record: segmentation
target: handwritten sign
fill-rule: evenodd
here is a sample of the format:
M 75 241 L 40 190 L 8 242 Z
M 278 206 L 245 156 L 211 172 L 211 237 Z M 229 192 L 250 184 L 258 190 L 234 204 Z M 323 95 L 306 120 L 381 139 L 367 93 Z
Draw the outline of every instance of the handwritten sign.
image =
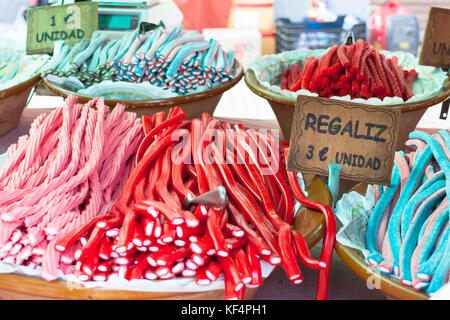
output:
M 450 9 L 431 7 L 429 13 L 428 19 L 421 51 L 419 61 L 420 64 L 433 66 L 448 69 L 450 65 Z
M 98 3 L 94 2 L 82 2 L 74 4 L 66 5 L 46 6 L 31 8 L 27 11 L 27 35 L 26 50 L 27 54 L 52 53 L 55 41 L 62 40 L 66 43 L 70 44 L 74 44 L 83 39 L 90 38 L 94 32 L 98 29 Z
M 341 175 L 342 179 L 385 185 L 389 185 L 393 166 L 400 114 L 400 110 L 389 107 L 372 106 L 337 100 L 299 95 L 294 113 L 287 167 L 291 170 L 320 175 L 328 175 L 328 163 L 342 164 Z

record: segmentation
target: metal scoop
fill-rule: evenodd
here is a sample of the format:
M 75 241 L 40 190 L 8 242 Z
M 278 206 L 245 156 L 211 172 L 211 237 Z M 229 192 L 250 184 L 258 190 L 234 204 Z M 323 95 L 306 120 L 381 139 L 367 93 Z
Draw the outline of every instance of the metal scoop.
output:
M 203 204 L 204 205 L 210 207 L 220 208 L 224 208 L 228 203 L 228 199 L 225 187 L 221 186 L 198 196 L 194 198 L 191 194 L 187 194 L 184 200 L 184 204 L 185 208 L 189 209 L 193 205 Z

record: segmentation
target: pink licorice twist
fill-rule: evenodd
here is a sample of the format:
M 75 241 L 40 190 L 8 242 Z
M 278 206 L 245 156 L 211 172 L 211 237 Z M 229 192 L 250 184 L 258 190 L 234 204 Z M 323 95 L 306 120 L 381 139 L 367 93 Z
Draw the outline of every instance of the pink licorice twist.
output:
M 93 217 L 97 215 L 99 211 L 102 206 L 102 193 L 100 189 L 100 184 L 98 179 L 98 175 L 94 174 L 89 180 L 89 184 L 90 186 L 88 200 L 87 204 L 84 210 L 71 222 L 66 225 L 58 234 L 57 239 L 62 237 L 72 230 L 78 228 L 83 225 L 87 222 Z
M 59 142 L 57 148 L 57 156 L 53 166 L 49 169 L 48 174 L 48 179 L 53 179 L 60 173 L 62 169 L 66 164 L 70 156 L 71 148 L 70 142 L 71 132 L 74 123 L 78 117 L 81 110 L 78 106 L 75 109 L 76 97 L 70 96 L 63 107 L 63 121 L 59 138 Z
M 36 132 L 32 137 L 31 142 L 30 140 L 30 145 L 26 152 L 23 164 L 23 169 L 29 168 L 34 160 L 39 150 L 40 146 L 42 142 L 47 136 L 52 129 L 60 125 L 62 121 L 62 108 L 58 108 L 50 113 L 48 117 L 46 117 L 42 124 L 38 128 Z
M 66 224 L 71 222 L 79 213 L 78 206 L 73 206 L 73 209 L 68 213 L 63 213 L 53 220 L 49 221 L 45 226 L 44 230 L 46 234 L 52 234 L 57 235 L 59 231 L 63 229 Z M 76 196 L 81 199 L 85 200 L 89 189 L 89 185 L 86 180 L 80 187 Z
M 9 175 L 15 168 L 20 162 L 24 156 L 29 143 L 29 136 L 23 136 L 19 138 L 18 145 L 16 151 L 6 160 L 1 169 L 0 177 L 1 185 L 2 190 L 8 184 L 9 180 Z
M 115 160 L 111 156 L 116 150 L 121 142 L 126 136 L 128 131 L 133 124 L 127 117 L 124 117 L 122 121 L 120 121 L 118 125 L 113 127 L 110 135 L 106 137 L 105 144 L 103 161 L 100 167 L 100 173 L 105 169 L 102 168 L 109 166 L 108 162 Z M 99 174 L 102 175 L 102 173 Z
M 81 116 L 75 125 L 74 132 L 71 138 L 72 151 L 72 159 L 67 168 L 55 179 L 48 181 L 48 178 L 41 186 L 28 190 L 24 190 L 25 194 L 20 202 L 13 204 L 6 208 L 0 210 L 1 219 L 11 221 L 22 218 L 30 214 L 29 211 L 25 213 L 25 209 L 30 206 L 35 206 L 39 203 L 44 204 L 57 192 L 61 185 L 69 180 L 69 178 L 73 176 L 78 168 L 78 164 L 80 156 L 80 149 L 88 114 L 88 108 L 84 108 L 82 111 Z M 14 193 L 10 194 L 0 193 L 0 204 L 5 201 L 18 196 Z M 52 190 L 58 190 L 52 193 Z
M 88 150 L 85 148 L 81 153 L 81 158 L 85 158 L 88 153 L 90 156 L 84 167 L 80 168 L 76 174 L 71 177 L 57 188 L 53 190 L 44 198 L 46 201 L 39 201 L 45 204 L 50 202 L 60 194 L 66 193 L 75 188 L 82 183 L 95 171 L 101 156 L 101 151 L 98 151 L 98 149 Z M 95 119 L 95 111 L 89 106 L 84 107 L 88 110 L 88 122 L 85 131 L 85 137 L 84 142 L 91 141 L 87 143 L 101 148 L 103 144 L 103 135 L 104 137 L 103 127 L 104 117 L 103 119 L 104 110 L 98 109 L 97 119 Z M 91 130 L 95 125 L 95 135 L 92 141 L 90 136 Z
M 112 111 L 107 114 L 107 117 L 105 121 L 105 132 L 110 132 L 112 128 L 123 116 L 125 111 L 125 107 L 121 104 L 117 104 L 112 110 Z M 101 100 L 97 103 L 104 103 L 104 100 Z
M 99 181 L 98 174 L 94 174 L 89 179 L 90 186 L 89 201 L 85 209 L 80 216 L 65 227 L 60 234 L 64 234 L 77 227 L 82 225 L 96 215 L 102 203 L 102 198 L 100 182 Z M 96 170 L 102 154 L 104 142 L 104 132 L 103 132 L 105 108 L 104 104 L 98 104 L 97 107 L 98 114 L 97 115 L 97 124 L 95 129 L 94 140 L 92 144 L 94 147 L 86 164 L 79 172 L 86 171 L 90 174 L 88 176 L 97 171 Z
M 50 131 L 47 138 L 43 141 L 41 146 L 39 150 L 31 167 L 25 172 L 18 170 L 11 174 L 11 181 L 9 185 L 5 188 L 6 190 L 27 188 L 29 186 L 28 179 L 33 181 L 37 178 L 34 177 L 40 169 L 43 164 L 49 156 L 50 153 L 54 153 L 55 146 L 57 143 L 59 138 L 58 135 L 60 129 L 56 127 Z
M 42 263 L 41 275 L 45 280 L 49 281 L 54 280 L 57 278 L 58 265 L 60 259 L 61 253 L 55 249 L 54 245 L 55 247 L 56 240 L 53 240 L 48 244 L 46 252 L 44 255 Z
M 139 123 L 135 123 L 135 124 L 128 132 L 125 138 L 121 142 L 121 143 L 114 153 L 112 157 L 115 161 L 107 167 L 108 168 L 101 173 L 105 174 L 100 177 L 102 183 L 102 189 L 105 189 L 112 181 L 117 175 L 122 165 L 126 159 L 127 151 L 129 150 L 129 146 L 135 141 L 136 141 L 141 133 L 141 126 Z
M 44 232 L 44 228 L 52 221 L 58 218 L 59 216 L 64 215 L 72 209 L 77 207 L 82 204 L 85 198 L 86 193 L 78 192 L 78 190 L 74 190 L 69 192 L 54 199 L 54 200 L 51 204 L 51 208 L 47 212 L 42 215 L 39 214 L 34 216 L 30 216 L 24 219 L 27 226 L 34 226 L 36 223 L 38 228 L 37 228 L 40 232 Z
M 12 222 L 4 222 L 0 221 L 0 247 L 4 245 L 9 239 L 11 235 L 21 224 L 21 222 L 16 222 L 18 221 Z
M 24 172 L 20 172 L 16 171 L 15 173 L 11 175 L 11 179 L 9 183 L 5 188 L 4 190 L 12 190 L 23 189 L 23 187 L 26 182 L 30 176 L 37 172 L 40 166 L 41 156 L 38 154 L 35 159 L 36 161 Z

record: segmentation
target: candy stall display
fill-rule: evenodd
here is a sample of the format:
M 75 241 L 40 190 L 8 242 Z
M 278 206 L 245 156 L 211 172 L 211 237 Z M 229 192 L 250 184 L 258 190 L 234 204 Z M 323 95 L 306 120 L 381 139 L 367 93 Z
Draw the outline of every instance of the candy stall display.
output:
M 104 97 L 108 104 L 124 101 L 127 107 L 143 107 L 141 115 L 161 111 L 154 107 L 188 104 L 214 97 L 218 98 L 209 102 L 214 110 L 222 93 L 236 84 L 243 75 L 242 65 L 234 58 L 234 51 L 225 52 L 219 42 L 213 39 L 206 40 L 200 32 L 184 30 L 181 26 L 170 29 L 159 26 L 149 31 L 144 31 L 140 28 L 116 37 L 101 31 L 95 32 L 91 39 L 84 40 L 73 46 L 66 45 L 61 42 L 56 42 L 53 56 L 42 72 L 45 83 L 49 89 L 62 96 L 76 95 L 85 102 L 93 97 Z
M 237 300 L 268 298 L 272 300 L 317 299 L 431 299 L 450 286 L 450 238 L 448 201 L 450 194 L 450 127 L 416 127 L 428 108 L 442 104 L 440 119 L 446 117 L 450 90 L 449 65 L 425 62 L 408 52 L 384 50 L 349 31 L 347 36 L 321 47 L 255 55 L 252 61 L 240 61 L 239 47 L 227 47 L 215 29 L 195 30 L 180 22 L 168 25 L 162 13 L 149 20 L 155 1 L 91 1 L 100 19 L 80 19 L 94 24 L 94 30 L 74 42 L 50 39 L 48 51 L 31 51 L 28 44 L 34 27 L 43 26 L 71 28 L 80 22 L 79 1 L 51 2 L 41 12 L 44 18 L 37 21 L 28 16 L 27 49 L 0 41 L 0 299 L 139 300 Z M 269 7 L 257 1 L 236 5 L 251 18 L 250 10 Z M 253 31 L 238 27 L 231 32 L 236 38 Z M 248 111 L 249 118 L 238 115 L 240 110 Z M 49 52 L 53 54 L 27 55 L 33 52 Z M 264 103 L 270 115 L 263 113 Z M 250 21 L 238 23 L 248 27 Z
M 5 91 L 19 85 L 32 79 L 39 75 L 41 69 L 48 61 L 50 57 L 47 55 L 26 55 L 24 50 L 17 48 L 13 45 L 8 45 L 4 42 L 7 40 L 0 40 L 0 96 L 4 96 Z
M 295 63 L 282 74 L 280 81 L 281 89 L 295 92 L 301 89 L 316 93 L 322 97 L 345 96 L 350 95 L 351 99 L 360 98 L 367 99 L 376 97 L 382 100 L 386 97 L 400 97 L 406 102 L 413 96 L 412 87 L 417 77 L 416 69 L 404 70 L 398 63 L 398 57 L 394 56 L 388 59 L 370 43 L 360 39 L 354 44 L 348 45 L 344 44 L 331 47 L 324 55 L 318 58 L 312 56 L 302 61 L 302 67 Z
M 258 57 L 245 72 L 245 80 L 248 86 L 253 92 L 267 100 L 273 109 L 285 137 L 290 138 L 294 108 L 299 95 L 317 96 L 371 105 L 381 105 L 400 109 L 402 118 L 398 141 L 399 148 L 405 143 L 408 134 L 413 131 L 428 107 L 433 106 L 447 99 L 450 95 L 450 83 L 447 72 L 435 67 L 420 65 L 417 58 L 411 54 L 402 52 L 391 52 L 374 48 L 372 44 L 359 39 L 355 43 L 335 45 L 328 49 L 310 50 L 298 50 L 285 52 L 278 54 Z
M 1 168 L 1 250 L 1 261 L 5 263 L 40 268 L 40 275 L 45 279 L 53 279 L 57 276 L 58 268 L 64 270 L 72 264 L 70 254 L 61 255 L 53 245 L 63 236 L 92 218 L 107 211 L 118 197 L 132 165 L 131 160 L 143 135 L 141 120 L 133 113 L 124 112 L 124 107 L 119 105 L 111 111 L 106 107 L 101 99 L 95 99 L 87 104 L 80 104 L 72 97 L 65 101 L 64 105 L 48 114 L 42 113 L 32 124 L 28 135 L 21 136 L 17 142 L 8 148 L 5 161 Z
M 330 207 L 306 197 L 297 174 L 286 169 L 285 162 L 288 146 L 269 131 L 252 129 L 217 120 L 205 112 L 200 119 L 185 120 L 185 113 L 178 107 L 137 120 L 134 113 L 126 113 L 120 105 L 109 112 L 99 97 L 84 105 L 78 104 L 73 96 L 65 101 L 65 106 L 35 120 L 28 136 L 23 137 L 9 149 L 7 160 L 3 167 L 2 265 L 5 270 L 12 265 L 32 273 L 37 271 L 46 280 L 64 279 L 92 286 L 114 286 L 115 281 L 125 281 L 125 288 L 133 290 L 132 282 L 139 279 L 141 291 L 159 291 L 153 281 L 179 281 L 187 278 L 194 291 L 208 291 L 208 286 L 220 279 L 226 299 L 244 299 L 246 285 L 253 287 L 262 285 L 266 269 L 281 265 L 292 284 L 299 284 L 304 280 L 298 261 L 320 273 L 316 299 L 325 299 L 335 236 L 335 220 Z M 297 203 L 322 213 L 324 242 L 320 259 L 312 258 L 306 238 L 293 228 Z M 27 175 L 19 175 L 25 167 Z M 83 151 L 75 154 L 75 148 Z
M 395 155 L 395 165 L 390 185 L 385 187 L 374 185 L 365 186 L 360 192 L 354 191 L 347 193 L 337 202 L 335 212 L 338 219 L 342 225 L 337 235 L 337 252 L 352 269 L 358 269 L 356 261 L 365 260 L 367 270 L 373 270 L 381 283 L 381 290 L 390 296 L 399 299 L 426 299 L 449 281 L 450 259 L 448 212 L 450 161 L 449 145 L 450 141 L 450 134 L 448 130 L 441 130 L 433 134 L 417 131 L 412 132 L 406 144 L 405 151 L 398 151 Z M 362 272 L 363 279 L 369 273 Z
M 0 39 L 0 118 L 1 122 L 0 127 L 0 136 L 9 132 L 17 126 L 34 85 L 40 80 L 40 70 L 47 62 L 50 57 L 47 55 L 37 55 L 27 56 L 23 48 L 14 42 L 4 39 Z

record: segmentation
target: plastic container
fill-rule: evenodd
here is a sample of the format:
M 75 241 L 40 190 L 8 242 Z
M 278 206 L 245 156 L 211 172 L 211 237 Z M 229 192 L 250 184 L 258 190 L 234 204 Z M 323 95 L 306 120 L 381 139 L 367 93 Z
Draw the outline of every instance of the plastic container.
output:
M 373 43 L 378 49 L 385 49 L 391 51 L 402 51 L 409 52 L 416 55 L 419 44 L 419 28 L 416 16 L 401 3 L 397 0 L 388 0 L 381 6 L 375 8 L 370 17 L 368 26 L 369 30 L 369 41 Z
M 294 23 L 286 18 L 280 18 L 276 20 L 276 49 L 277 53 L 285 51 L 288 51 L 300 49 L 310 50 L 315 49 L 322 49 L 330 47 L 335 44 L 344 42 L 347 35 L 351 30 L 356 38 L 366 39 L 366 24 L 362 21 L 356 24 L 349 30 L 345 30 L 343 27 L 345 16 L 339 16 L 337 20 L 333 22 L 325 22 L 321 23 L 315 22 L 304 22 Z

